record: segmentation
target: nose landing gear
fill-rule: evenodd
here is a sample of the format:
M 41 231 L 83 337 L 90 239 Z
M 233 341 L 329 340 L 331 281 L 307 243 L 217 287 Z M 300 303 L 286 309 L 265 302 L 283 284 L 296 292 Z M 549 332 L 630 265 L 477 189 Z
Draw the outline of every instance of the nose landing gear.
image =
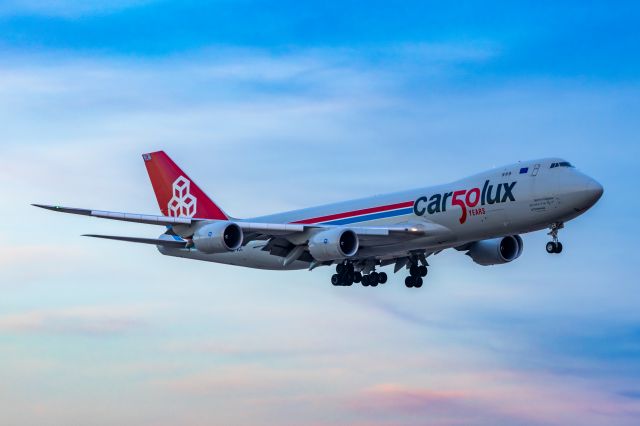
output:
M 550 228 L 552 230 L 547 234 L 552 237 L 552 241 L 551 241 L 546 244 L 546 249 L 547 253 L 554 254 L 558 254 L 562 252 L 563 248 L 562 244 L 558 240 L 558 231 L 564 227 L 564 225 L 562 222 L 552 224 Z

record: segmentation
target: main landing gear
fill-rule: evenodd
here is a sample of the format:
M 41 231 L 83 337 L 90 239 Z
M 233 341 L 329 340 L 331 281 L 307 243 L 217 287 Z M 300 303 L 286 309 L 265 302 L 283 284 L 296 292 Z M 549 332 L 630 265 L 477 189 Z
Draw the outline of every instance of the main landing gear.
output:
M 562 222 L 552 224 L 550 228 L 552 230 L 547 234 L 552 237 L 552 241 L 548 242 L 546 245 L 546 249 L 547 253 L 554 254 L 558 254 L 562 252 L 563 248 L 562 244 L 558 240 L 558 231 L 564 227 Z
M 358 278 L 358 282 L 361 277 L 357 277 L 352 264 L 350 263 L 347 264 L 341 263 L 336 266 L 336 273 L 331 278 L 331 283 L 335 286 L 351 286 Z
M 363 275 L 360 271 L 356 272 L 352 263 L 341 263 L 336 266 L 336 273 L 331 278 L 331 283 L 335 286 L 350 286 L 354 283 L 362 283 L 363 286 L 370 286 L 375 287 L 379 284 L 385 284 L 388 279 L 387 274 L 383 272 L 378 273 L 374 271 L 368 274 Z
M 409 288 L 413 287 L 418 288 L 422 287 L 423 283 L 423 278 L 427 276 L 428 270 L 425 265 L 421 265 L 413 264 L 409 269 L 410 275 L 405 278 L 405 285 Z
M 381 272 L 379 273 L 374 271 L 368 274 L 363 275 L 361 281 L 363 286 L 370 286 L 375 287 L 379 284 L 385 284 L 388 278 L 386 272 Z
M 365 287 L 369 286 L 374 287 L 387 282 L 389 276 L 384 272 L 376 272 L 375 267 L 381 265 L 385 266 L 391 264 L 388 262 L 383 264 L 379 262 L 365 262 L 355 263 L 352 261 L 344 261 L 336 265 L 336 273 L 331 277 L 331 281 L 334 286 L 350 286 L 354 283 L 360 283 Z M 410 274 L 405 280 L 405 285 L 410 288 L 420 288 L 423 284 L 423 278 L 427 276 L 428 270 L 428 264 L 424 253 L 414 253 L 408 257 L 397 260 L 394 272 L 397 272 L 406 266 Z

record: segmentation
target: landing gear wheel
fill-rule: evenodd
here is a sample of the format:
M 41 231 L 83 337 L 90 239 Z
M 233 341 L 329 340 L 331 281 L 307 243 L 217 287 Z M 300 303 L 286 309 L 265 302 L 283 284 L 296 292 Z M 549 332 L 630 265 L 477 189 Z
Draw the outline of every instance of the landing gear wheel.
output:
M 340 276 L 337 274 L 333 274 L 331 278 L 331 283 L 335 286 L 341 285 L 340 284 Z
M 336 269 L 337 274 L 341 274 L 347 271 L 347 267 L 345 264 L 341 263 L 339 264 L 337 264 Z
M 558 254 L 562 252 L 563 248 L 562 243 L 558 242 L 557 245 L 555 253 Z
M 356 272 L 355 274 L 354 272 L 354 277 L 353 281 L 356 283 L 360 283 L 361 282 L 363 277 L 361 273 L 362 272 Z
M 414 286 L 414 278 L 411 276 L 407 276 L 405 279 L 405 283 L 406 287 L 410 288 Z
M 418 288 L 422 287 L 423 283 L 423 279 L 419 277 L 415 277 L 417 278 L 414 278 L 413 283 L 414 287 Z
M 546 244 L 546 252 L 550 254 L 557 253 L 558 247 L 556 243 L 552 241 L 551 241 Z
M 377 272 L 373 272 L 369 274 L 370 284 L 370 285 L 374 287 L 378 285 L 379 283 L 379 275 Z
M 426 266 L 422 265 L 417 269 L 419 269 L 419 273 L 421 277 L 426 277 L 428 270 Z
M 344 275 L 343 280 L 343 285 L 347 286 L 351 286 L 354 282 L 354 274 L 350 272 L 348 272 Z
M 362 278 L 361 282 L 364 287 L 369 286 L 369 281 L 370 279 L 368 275 L 364 275 Z
M 379 272 L 379 280 L 380 284 L 385 284 L 387 282 L 388 278 L 387 274 L 385 272 L 381 272 L 380 274 Z
M 420 276 L 420 270 L 419 266 L 415 265 L 412 265 L 410 268 L 410 275 L 415 277 L 416 276 Z

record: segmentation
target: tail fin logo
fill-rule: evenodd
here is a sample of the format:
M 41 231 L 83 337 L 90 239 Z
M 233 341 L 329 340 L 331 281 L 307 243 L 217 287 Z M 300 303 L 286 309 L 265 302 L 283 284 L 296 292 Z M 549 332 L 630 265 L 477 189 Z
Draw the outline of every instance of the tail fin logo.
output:
M 168 203 L 168 210 L 169 216 L 178 217 L 192 217 L 196 214 L 197 206 L 197 198 L 190 193 L 190 188 L 191 182 L 183 176 L 179 176 L 172 184 L 172 197 Z

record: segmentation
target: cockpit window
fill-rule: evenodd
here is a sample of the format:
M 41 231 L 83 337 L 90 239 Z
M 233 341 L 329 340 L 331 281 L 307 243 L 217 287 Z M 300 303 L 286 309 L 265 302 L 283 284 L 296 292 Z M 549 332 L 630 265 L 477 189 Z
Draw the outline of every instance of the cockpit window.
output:
M 567 167 L 574 168 L 574 167 L 571 163 L 567 162 L 556 162 L 551 164 L 550 168 L 563 167 Z

